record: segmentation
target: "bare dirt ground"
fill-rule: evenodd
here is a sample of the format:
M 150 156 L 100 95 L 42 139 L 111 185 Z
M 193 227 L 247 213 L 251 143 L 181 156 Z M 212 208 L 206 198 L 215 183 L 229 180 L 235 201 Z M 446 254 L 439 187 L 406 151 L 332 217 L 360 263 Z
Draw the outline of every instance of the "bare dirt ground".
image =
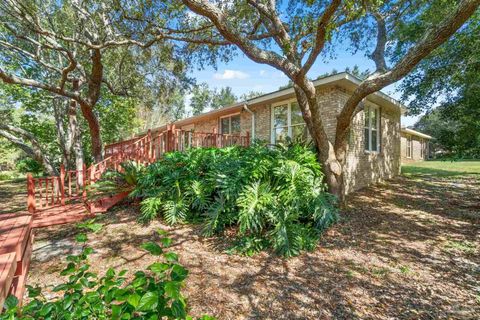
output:
M 26 210 L 26 183 L 25 179 L 17 179 L 19 180 L 0 181 L 0 214 L 5 213 L 17 212 L 19 211 Z
M 135 222 L 137 209 L 131 205 L 117 208 L 102 217 L 105 227 L 97 233 L 89 235 L 89 243 L 96 251 L 91 260 L 93 269 L 102 272 L 110 267 L 134 271 L 145 267 L 155 260 L 137 248 L 142 242 L 156 239 L 155 230 L 159 228 L 168 230 L 174 241 L 172 249 L 179 254 L 181 263 L 191 271 L 184 292 L 188 297 L 192 315 L 210 314 L 222 319 L 480 319 L 480 175 L 466 176 L 454 175 L 443 177 L 412 175 L 366 189 L 351 196 L 349 207 L 341 213 L 341 221 L 327 232 L 316 250 L 287 260 L 265 252 L 253 257 L 230 256 L 223 252 L 228 242 L 219 238 L 206 239 L 200 236 L 200 226 L 168 227 L 157 221 L 146 227 Z M 72 225 L 63 225 L 37 231 L 32 265 L 28 283 L 48 289 L 62 281 L 58 274 L 65 264 L 64 257 L 79 248 L 72 242 L 77 229 Z

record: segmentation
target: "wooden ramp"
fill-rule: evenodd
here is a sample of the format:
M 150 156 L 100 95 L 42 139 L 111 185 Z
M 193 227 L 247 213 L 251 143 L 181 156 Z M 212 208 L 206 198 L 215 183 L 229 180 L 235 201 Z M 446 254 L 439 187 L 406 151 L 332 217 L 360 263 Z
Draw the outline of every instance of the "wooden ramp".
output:
M 86 218 L 90 218 L 95 215 L 88 213 L 83 203 L 60 206 L 56 206 L 41 210 L 36 211 L 33 215 L 26 211 L 21 213 L 1 214 L 0 217 L 0 313 L 2 309 L 4 301 L 8 295 L 15 295 L 21 304 L 24 293 L 31 259 L 34 235 L 33 234 L 33 229 L 43 227 L 80 221 Z
M 33 216 L 33 228 L 38 228 L 81 221 L 81 220 L 94 217 L 95 215 L 88 212 L 84 204 L 82 203 L 76 203 L 63 206 L 60 205 L 41 210 L 36 210 Z

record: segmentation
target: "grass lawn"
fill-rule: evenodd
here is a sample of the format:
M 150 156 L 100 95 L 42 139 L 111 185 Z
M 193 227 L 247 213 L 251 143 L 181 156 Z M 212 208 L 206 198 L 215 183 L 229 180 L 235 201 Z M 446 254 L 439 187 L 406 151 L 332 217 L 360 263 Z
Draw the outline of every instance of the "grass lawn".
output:
M 421 162 L 415 163 L 410 164 L 402 165 L 402 173 L 407 176 L 421 176 L 444 177 L 467 176 L 471 176 L 480 178 L 480 161 L 425 161 Z

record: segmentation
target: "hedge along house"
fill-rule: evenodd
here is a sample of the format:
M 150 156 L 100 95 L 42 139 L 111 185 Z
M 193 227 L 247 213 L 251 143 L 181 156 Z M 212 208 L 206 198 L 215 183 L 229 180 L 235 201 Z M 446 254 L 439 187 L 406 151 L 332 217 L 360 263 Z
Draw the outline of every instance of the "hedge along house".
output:
M 405 109 L 400 103 L 382 92 L 378 92 L 367 97 L 363 104 L 363 110 L 356 114 L 352 122 L 349 140 L 349 148 L 345 168 L 345 189 L 347 193 L 376 182 L 394 177 L 400 173 L 400 121 Z M 273 144 L 284 141 L 288 137 L 294 138 L 299 137 L 308 138 L 308 131 L 295 97 L 294 88 L 287 88 L 250 99 L 233 105 L 218 109 L 172 123 L 178 129 L 199 132 L 212 132 L 235 135 L 249 135 L 251 140 L 261 140 Z M 330 139 L 335 138 L 336 117 L 347 100 L 350 94 L 360 83 L 359 79 L 349 73 L 340 73 L 330 76 L 324 77 L 314 81 L 323 111 L 327 133 Z M 159 130 L 166 128 L 162 126 Z
M 402 163 L 406 163 L 427 160 L 431 158 L 432 154 L 431 141 L 432 137 L 423 133 L 407 128 L 402 128 L 401 133 L 401 159 Z

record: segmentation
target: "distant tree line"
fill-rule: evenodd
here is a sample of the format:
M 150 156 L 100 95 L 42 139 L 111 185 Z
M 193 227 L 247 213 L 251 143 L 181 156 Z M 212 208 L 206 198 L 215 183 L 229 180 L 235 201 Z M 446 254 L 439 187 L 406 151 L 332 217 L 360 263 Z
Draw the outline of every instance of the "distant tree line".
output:
M 415 115 L 427 111 L 413 127 L 434 137 L 435 148 L 447 156 L 462 158 L 480 158 L 480 15 L 478 11 L 470 18 L 470 23 L 460 30 L 452 39 L 436 50 L 426 59 L 421 62 L 412 74 L 405 79 L 399 88 L 403 93 L 403 98 L 409 105 L 409 113 Z

